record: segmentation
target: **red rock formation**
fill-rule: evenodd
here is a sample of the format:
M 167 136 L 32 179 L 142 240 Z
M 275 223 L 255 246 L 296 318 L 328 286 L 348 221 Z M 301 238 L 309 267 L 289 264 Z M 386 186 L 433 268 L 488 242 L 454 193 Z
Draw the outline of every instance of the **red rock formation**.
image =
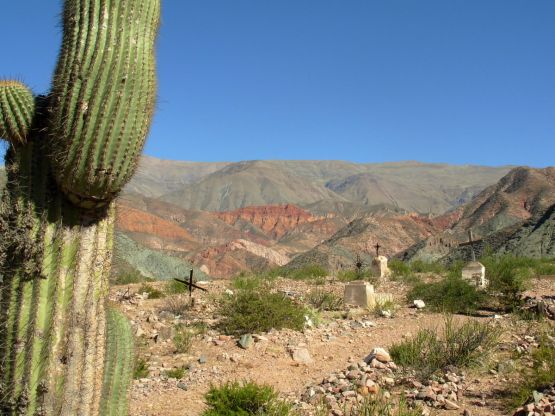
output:
M 246 221 L 254 225 L 275 239 L 278 239 L 301 224 L 315 221 L 321 219 L 294 205 L 287 204 L 285 205 L 251 206 L 231 211 L 214 213 L 218 218 L 231 225 L 235 225 L 240 220 Z
M 185 240 L 192 241 L 195 239 L 185 230 L 173 222 L 143 211 L 126 206 L 118 205 L 116 225 L 118 229 L 125 232 L 138 233 L 153 235 L 164 239 L 173 240 Z

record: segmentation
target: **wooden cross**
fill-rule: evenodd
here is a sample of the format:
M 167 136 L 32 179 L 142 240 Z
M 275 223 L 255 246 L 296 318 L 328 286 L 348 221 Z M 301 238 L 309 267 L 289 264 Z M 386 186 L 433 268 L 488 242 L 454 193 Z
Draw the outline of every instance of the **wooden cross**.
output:
M 195 284 L 193 280 L 193 269 L 190 269 L 189 281 L 182 280 L 180 279 L 174 278 L 175 281 L 179 282 L 188 286 L 189 292 L 190 297 L 192 297 L 192 292 L 194 288 L 207 292 L 207 289 L 206 289 Z
M 471 249 L 472 257 L 472 261 L 476 261 L 476 258 L 474 248 L 474 243 L 480 242 L 483 241 L 482 239 L 473 241 L 473 235 L 472 230 L 470 230 L 468 231 L 469 241 L 464 243 L 459 244 L 460 247 L 470 245 Z
M 379 250 L 382 246 L 379 245 L 379 243 L 375 243 L 377 244 L 374 246 L 376 250 L 376 257 L 380 256 L 379 255 Z

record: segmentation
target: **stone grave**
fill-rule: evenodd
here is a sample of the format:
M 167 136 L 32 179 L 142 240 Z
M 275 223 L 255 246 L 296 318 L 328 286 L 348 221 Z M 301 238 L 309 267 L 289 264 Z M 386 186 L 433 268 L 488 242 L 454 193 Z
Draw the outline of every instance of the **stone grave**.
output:
M 472 285 L 473 285 L 479 288 L 484 288 L 488 286 L 488 281 L 485 276 L 485 266 L 477 261 L 470 261 L 462 270 L 462 278 Z
M 381 279 L 391 277 L 391 272 L 388 266 L 388 258 L 382 255 L 380 255 L 375 257 L 372 261 L 371 266 L 373 276 L 379 276 Z
M 344 303 L 348 305 L 354 305 L 366 308 L 372 309 L 377 305 L 393 300 L 392 295 L 388 293 L 375 293 L 373 285 L 364 281 L 353 281 L 346 284 L 344 294 Z

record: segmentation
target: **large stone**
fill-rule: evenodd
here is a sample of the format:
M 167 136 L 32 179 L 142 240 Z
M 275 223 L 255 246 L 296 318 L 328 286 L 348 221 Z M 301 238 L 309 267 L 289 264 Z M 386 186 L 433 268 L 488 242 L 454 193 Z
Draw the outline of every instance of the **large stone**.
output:
M 376 305 L 382 305 L 393 300 L 392 295 L 387 293 L 375 293 L 373 285 L 363 281 L 354 281 L 349 283 L 345 286 L 344 297 L 344 303 L 347 305 L 354 305 L 372 309 L 376 307 Z
M 462 270 L 462 278 L 471 284 L 479 288 L 484 288 L 488 286 L 488 282 L 485 276 L 485 266 L 479 262 L 473 261 L 464 266 Z
M 382 363 L 388 363 L 392 361 L 389 353 L 383 348 L 377 347 L 372 350 L 370 354 L 366 357 L 364 361 L 368 363 L 371 363 L 374 359 Z
M 239 346 L 244 349 L 248 349 L 251 348 L 254 343 L 254 340 L 252 335 L 250 334 L 246 334 L 241 336 L 238 342 Z
M 302 364 L 312 364 L 313 360 L 309 352 L 306 348 L 297 348 L 292 351 L 292 359 L 296 362 Z

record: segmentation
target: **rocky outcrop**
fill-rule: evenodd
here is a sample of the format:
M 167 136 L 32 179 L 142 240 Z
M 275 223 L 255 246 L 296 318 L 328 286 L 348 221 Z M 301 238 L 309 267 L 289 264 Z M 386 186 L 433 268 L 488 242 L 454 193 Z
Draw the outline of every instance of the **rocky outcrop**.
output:
M 162 218 L 144 211 L 125 206 L 119 205 L 117 213 L 117 226 L 120 231 L 131 233 L 139 233 L 153 235 L 157 236 L 161 238 L 175 241 L 178 240 L 194 241 L 194 238 L 184 229 L 174 222 Z
M 549 230 L 554 229 L 552 207 L 555 203 L 555 168 L 536 169 L 524 167 L 520 167 L 512 170 L 496 184 L 487 188 L 468 204 L 442 216 L 437 217 L 434 221 L 450 225 L 448 229 L 418 243 L 401 254 L 406 259 L 420 259 L 428 261 L 443 259 L 447 262 L 460 259 L 469 260 L 472 256 L 470 246 L 459 247 L 460 243 L 468 241 L 468 231 L 472 229 L 475 240 L 481 240 L 473 247 L 478 257 L 486 247 L 495 252 L 509 252 L 520 255 L 533 256 L 547 255 L 555 249 Z
M 389 257 L 407 248 L 424 239 L 436 234 L 440 231 L 433 222 L 427 217 L 414 214 L 401 215 L 395 214 L 385 214 L 381 215 L 371 214 L 353 221 L 341 229 L 330 238 L 310 250 L 295 257 L 286 267 L 297 268 L 310 264 L 319 264 L 331 270 L 336 270 L 353 267 L 356 256 L 359 255 L 368 267 L 375 255 L 375 246 L 378 242 L 380 246 L 380 253 Z
M 220 278 L 228 278 L 243 272 L 250 272 L 262 270 L 268 267 L 280 266 L 286 264 L 290 259 L 283 253 L 268 247 L 245 240 L 239 239 L 223 245 L 210 247 L 198 253 L 192 257 L 193 263 L 197 265 L 204 265 L 210 270 L 212 276 Z
M 255 206 L 242 208 L 232 211 L 214 213 L 218 218 L 231 225 L 235 225 L 241 221 L 245 221 L 257 227 L 273 238 L 278 239 L 287 233 L 302 224 L 317 221 L 321 217 L 316 217 L 304 210 L 292 204 L 287 204 L 283 205 Z

